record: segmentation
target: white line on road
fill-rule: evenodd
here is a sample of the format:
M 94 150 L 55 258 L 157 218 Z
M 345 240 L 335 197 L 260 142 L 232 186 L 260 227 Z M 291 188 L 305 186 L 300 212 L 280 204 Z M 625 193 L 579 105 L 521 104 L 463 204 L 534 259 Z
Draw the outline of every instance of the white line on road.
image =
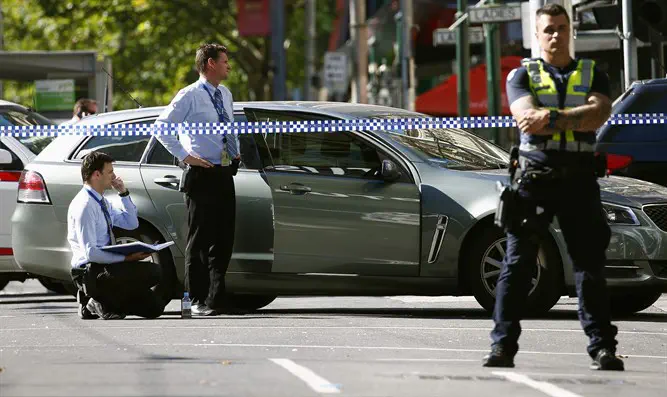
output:
M 212 326 L 169 326 L 169 329 L 256 329 L 312 329 L 343 330 L 347 329 L 354 330 L 411 330 L 434 331 L 472 331 L 489 332 L 491 328 L 487 327 L 420 327 L 398 326 L 226 326 L 214 325 Z M 0 332 L 15 331 L 52 330 L 64 330 L 68 332 L 78 329 L 102 329 L 106 330 L 115 329 L 164 329 L 164 326 L 109 326 L 86 327 L 49 327 L 51 328 L 37 327 L 9 328 L 0 329 Z M 522 332 L 553 332 L 576 333 L 583 333 L 582 329 L 555 329 L 533 328 L 522 328 Z M 619 334 L 654 335 L 663 336 L 667 336 L 667 332 L 623 331 L 618 331 Z
M 324 394 L 336 394 L 341 392 L 338 386 L 331 383 L 304 366 L 299 365 L 288 359 L 269 359 L 269 360 L 282 367 L 303 381 L 316 392 Z
M 476 359 L 447 359 L 425 358 L 392 358 L 388 359 L 376 359 L 376 361 L 399 362 L 456 362 L 477 362 L 482 360 Z
M 536 381 L 525 375 L 517 373 L 511 372 L 494 371 L 493 374 L 504 377 L 510 381 L 528 386 L 532 388 L 540 391 L 552 397 L 582 397 L 579 395 L 556 386 L 548 382 Z
M 174 346 L 187 347 L 238 347 L 261 348 L 279 348 L 328 349 L 333 350 L 337 349 L 354 350 L 385 350 L 410 351 L 462 352 L 488 353 L 488 349 L 461 349 L 429 347 L 378 346 L 320 345 L 276 344 L 208 343 L 143 343 L 133 344 L 129 343 L 125 346 L 168 347 Z M 109 347 L 105 345 L 47 344 L 49 345 L 0 345 L 0 349 L 45 349 L 80 348 Z M 555 355 L 576 356 L 588 356 L 584 353 L 564 352 L 526 351 L 520 351 L 521 354 Z M 667 356 L 635 355 L 628 355 L 630 358 L 667 359 Z

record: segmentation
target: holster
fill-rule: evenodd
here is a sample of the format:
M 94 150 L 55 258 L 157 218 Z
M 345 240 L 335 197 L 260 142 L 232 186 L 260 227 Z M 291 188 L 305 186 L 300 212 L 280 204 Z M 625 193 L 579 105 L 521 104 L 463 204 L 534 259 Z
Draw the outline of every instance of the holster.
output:
M 518 193 L 515 178 L 516 172 L 519 167 L 519 148 L 515 146 L 510 150 L 509 171 L 509 184 L 505 185 L 500 182 L 497 182 L 497 189 L 499 192 L 499 199 L 494 219 L 494 224 L 499 227 L 505 232 L 509 231 L 513 226 L 514 220 L 514 216 L 517 212 Z
M 82 290 L 86 296 L 90 297 L 97 296 L 97 281 L 96 276 L 90 271 L 91 263 L 82 268 L 72 268 L 71 273 L 72 280 L 78 289 Z

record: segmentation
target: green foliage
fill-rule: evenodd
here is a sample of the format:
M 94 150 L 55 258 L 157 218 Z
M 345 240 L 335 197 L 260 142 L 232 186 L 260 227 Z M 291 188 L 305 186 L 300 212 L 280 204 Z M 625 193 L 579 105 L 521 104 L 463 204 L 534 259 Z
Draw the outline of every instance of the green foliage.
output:
M 123 87 L 144 106 L 166 105 L 179 89 L 196 80 L 197 74 L 194 68 L 194 54 L 197 47 L 204 42 L 218 42 L 227 46 L 231 52 L 233 71 L 227 83 L 237 100 L 269 100 L 271 91 L 271 75 L 269 70 L 270 38 L 240 37 L 236 28 L 236 0 L 2 0 L 6 51 L 96 50 L 100 56 L 110 57 L 113 65 L 112 73 L 115 81 L 114 96 L 114 109 L 134 108 L 135 104 L 118 87 Z M 287 50 L 288 90 L 304 85 L 305 41 L 305 20 L 303 0 L 286 0 L 286 38 L 290 44 Z M 317 17 L 317 59 L 321 60 L 326 49 L 334 18 L 335 0 L 318 0 Z M 25 104 L 32 104 L 32 83 L 7 83 L 4 98 Z

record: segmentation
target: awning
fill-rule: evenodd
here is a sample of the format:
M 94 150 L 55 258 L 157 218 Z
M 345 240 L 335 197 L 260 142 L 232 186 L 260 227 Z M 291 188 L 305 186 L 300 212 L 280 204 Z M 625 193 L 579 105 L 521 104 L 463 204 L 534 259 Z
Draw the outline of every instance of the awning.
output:
M 457 75 L 451 75 L 446 81 L 430 90 L 418 96 L 415 103 L 416 111 L 436 116 L 458 116 L 457 103 L 458 103 L 457 92 Z M 481 64 L 470 69 L 470 88 L 469 99 L 470 103 L 469 108 L 471 116 L 488 116 L 487 100 L 486 65 Z M 509 106 L 507 99 L 505 85 L 506 79 L 511 70 L 520 66 L 522 57 L 516 56 L 501 57 L 501 74 L 500 78 L 501 98 L 501 111 L 503 115 L 510 115 Z

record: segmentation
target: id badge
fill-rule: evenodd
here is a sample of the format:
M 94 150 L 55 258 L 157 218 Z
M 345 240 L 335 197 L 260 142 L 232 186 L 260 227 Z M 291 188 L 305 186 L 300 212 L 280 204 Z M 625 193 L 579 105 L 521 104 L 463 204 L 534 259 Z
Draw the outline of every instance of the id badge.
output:
M 221 156 L 221 165 L 223 166 L 227 166 L 230 164 L 231 160 L 231 159 L 227 151 L 227 147 L 226 143 L 223 143 L 223 146 Z

